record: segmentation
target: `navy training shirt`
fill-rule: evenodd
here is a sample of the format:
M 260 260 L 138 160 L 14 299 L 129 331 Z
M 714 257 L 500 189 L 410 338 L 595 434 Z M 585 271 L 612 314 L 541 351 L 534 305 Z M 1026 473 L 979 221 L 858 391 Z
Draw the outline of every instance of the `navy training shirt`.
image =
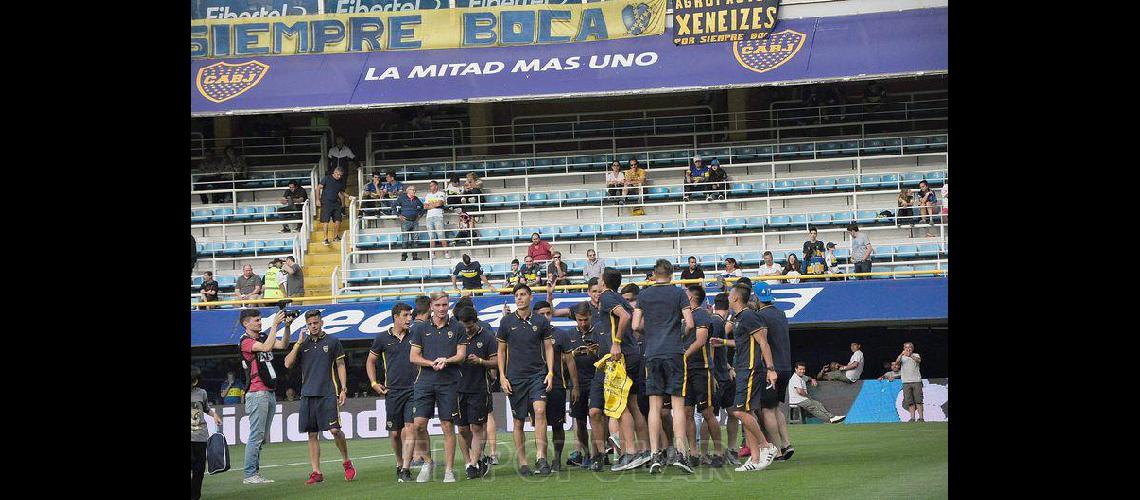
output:
M 707 334 L 705 343 L 701 345 L 700 349 L 686 358 L 687 367 L 691 370 L 696 369 L 703 369 L 708 370 L 714 365 L 710 355 L 710 346 L 707 339 L 711 332 L 712 315 L 703 307 L 698 307 L 692 311 L 694 322 L 694 328 L 691 333 L 684 338 L 683 345 L 686 351 L 696 338 L 697 330 L 704 328 Z
M 552 389 L 567 389 L 573 386 L 568 367 L 563 359 L 563 354 L 573 350 L 572 341 L 576 328 L 553 328 L 554 347 L 553 351 L 555 357 Z
M 322 331 L 321 337 L 307 336 L 299 354 L 301 363 L 302 383 L 301 396 L 316 397 L 330 396 L 336 397 L 341 389 L 334 369 L 335 361 L 345 356 L 341 342 L 335 337 Z
M 756 312 L 767 329 L 766 338 L 771 350 L 774 367 L 777 371 L 792 371 L 790 351 L 790 343 L 788 321 L 785 312 L 771 304 L 767 304 L 760 307 Z
M 389 328 L 386 332 L 379 332 L 376 336 L 370 350 L 374 354 L 381 357 L 381 363 L 384 385 L 390 388 L 401 389 L 411 388 L 414 383 L 417 370 L 415 365 L 410 362 L 410 354 L 411 345 L 409 339 L 409 332 L 406 331 L 402 339 L 393 334 L 393 328 Z
M 601 294 L 599 302 L 600 306 L 599 322 L 594 327 L 596 340 L 599 346 L 598 351 L 600 357 L 609 353 L 612 346 L 618 324 L 618 317 L 613 312 L 615 308 L 621 307 L 627 311 L 631 316 L 629 323 L 623 333 L 621 347 L 622 356 L 634 356 L 636 360 L 640 355 L 637 346 L 637 338 L 633 335 L 632 326 L 632 305 L 617 293 L 611 290 L 606 290 Z
M 587 353 L 585 354 L 575 354 L 574 357 L 578 375 L 579 384 L 583 385 L 593 378 L 595 373 L 596 369 L 593 365 L 598 359 L 597 355 Z M 585 347 L 591 344 L 596 344 L 592 322 L 590 329 L 585 332 L 579 332 L 576 326 L 566 330 L 568 334 L 567 347 L 567 352 L 574 352 L 580 347 Z
M 525 380 L 534 377 L 544 377 L 547 370 L 545 355 L 545 340 L 549 339 L 553 341 L 553 328 L 544 316 L 532 313 L 526 320 L 522 319 L 516 312 L 502 318 L 496 337 L 499 342 L 506 345 L 506 360 L 504 360 L 507 379 L 512 382 Z
M 430 361 L 440 357 L 450 358 L 456 355 L 458 345 L 467 343 L 467 337 L 462 323 L 450 316 L 442 327 L 437 327 L 432 317 L 427 321 L 419 322 L 413 325 L 410 334 L 410 342 L 412 346 L 420 347 L 424 358 Z M 458 382 L 462 376 L 456 364 L 450 364 L 443 369 L 438 371 L 428 367 L 417 366 L 418 370 L 415 384 L 419 385 L 430 384 L 453 384 Z
M 470 394 L 482 394 L 489 393 L 488 378 L 489 367 L 465 363 L 459 366 L 462 373 L 462 379 L 459 385 L 459 392 Z M 479 320 L 478 324 L 479 330 L 474 336 L 469 336 L 467 340 L 467 355 L 474 354 L 485 361 L 497 352 L 497 342 L 492 328 L 486 322 Z
M 737 372 L 738 377 L 744 376 L 744 371 L 759 371 L 763 366 L 763 360 L 760 346 L 750 334 L 765 326 L 759 316 L 751 308 L 747 308 L 732 317 L 733 325 L 733 334 L 736 345 L 733 366 Z
M 717 347 L 710 346 L 713 356 L 713 373 L 717 381 L 728 381 L 730 378 L 729 369 L 730 365 L 729 352 L 730 347 L 723 344 Z M 715 338 L 726 339 L 725 326 L 725 320 L 715 313 L 711 315 L 711 320 L 709 338 Z
M 642 311 L 645 351 L 644 355 L 647 360 L 674 356 L 683 354 L 686 346 L 682 344 L 685 332 L 682 310 L 690 307 L 686 292 L 675 285 L 665 283 L 650 286 L 640 291 L 637 298 L 637 308 Z

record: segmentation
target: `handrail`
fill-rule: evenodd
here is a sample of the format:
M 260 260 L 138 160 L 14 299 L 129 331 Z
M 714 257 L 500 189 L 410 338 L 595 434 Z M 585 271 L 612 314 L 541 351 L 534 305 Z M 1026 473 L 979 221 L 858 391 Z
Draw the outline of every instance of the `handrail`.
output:
M 877 276 L 897 276 L 938 275 L 947 274 L 946 270 L 936 269 L 920 271 L 894 271 L 844 274 L 804 274 L 797 276 L 764 276 L 763 280 L 790 279 L 834 279 L 867 278 Z M 201 303 L 191 302 L 191 307 L 196 308 L 203 305 L 211 307 L 227 305 L 272 305 L 277 303 L 282 299 L 267 299 L 236 300 L 222 301 L 212 301 L 208 303 Z M 461 290 L 457 289 L 449 289 L 443 290 L 449 294 L 492 293 L 510 292 L 511 288 L 500 288 Z M 354 294 L 349 296 L 354 299 L 367 298 L 380 298 L 407 295 L 407 292 L 383 292 L 371 294 Z M 719 279 L 706 279 L 671 280 L 671 284 L 717 283 Z M 303 297 L 306 302 L 325 300 L 333 300 L 335 304 L 338 296 L 334 295 Z M 557 285 L 553 289 L 563 291 L 584 289 L 587 285 L 581 284 L 574 285 Z M 549 289 L 549 285 L 531 287 L 533 292 L 544 292 Z M 630 282 L 642 285 L 648 285 L 656 282 L 647 280 Z M 740 278 L 725 278 L 725 282 L 734 282 Z

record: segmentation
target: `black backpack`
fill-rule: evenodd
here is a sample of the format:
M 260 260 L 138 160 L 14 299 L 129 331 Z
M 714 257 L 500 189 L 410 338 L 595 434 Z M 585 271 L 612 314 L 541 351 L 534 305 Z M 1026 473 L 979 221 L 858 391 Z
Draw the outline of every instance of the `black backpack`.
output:
M 277 377 L 272 364 L 274 357 L 272 351 L 267 352 L 253 352 L 254 360 L 257 364 L 258 368 L 258 375 L 263 384 L 270 390 L 275 390 Z M 251 365 L 242 355 L 242 367 L 245 373 L 245 379 L 247 392 L 251 386 L 252 376 Z M 257 338 L 257 342 L 264 343 L 269 337 L 269 333 L 263 333 Z M 243 334 L 243 341 L 245 337 Z
M 230 455 L 227 442 L 225 436 L 218 431 L 210 436 L 207 441 L 207 453 L 206 457 L 207 467 L 206 472 L 211 475 L 224 472 L 230 470 Z

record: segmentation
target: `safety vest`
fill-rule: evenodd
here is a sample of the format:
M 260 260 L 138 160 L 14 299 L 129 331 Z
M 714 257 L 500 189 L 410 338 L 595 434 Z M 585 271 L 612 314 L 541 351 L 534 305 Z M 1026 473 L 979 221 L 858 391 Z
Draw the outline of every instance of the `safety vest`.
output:
M 264 275 L 264 298 L 283 298 L 284 296 L 282 290 L 280 289 L 279 276 L 280 270 L 274 266 L 271 265 Z

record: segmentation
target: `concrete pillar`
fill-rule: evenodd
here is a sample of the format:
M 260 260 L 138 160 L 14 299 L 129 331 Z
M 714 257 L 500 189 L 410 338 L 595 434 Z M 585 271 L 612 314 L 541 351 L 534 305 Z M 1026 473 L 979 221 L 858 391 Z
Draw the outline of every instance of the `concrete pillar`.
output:
M 491 143 L 489 135 L 494 124 L 493 103 L 471 103 L 469 106 L 470 125 L 472 129 L 471 134 L 471 143 L 474 145 Z M 487 146 L 476 146 L 471 149 L 474 155 L 483 155 L 487 154 Z
M 745 117 L 742 113 L 748 111 L 748 95 L 749 89 L 727 89 L 727 109 L 731 117 L 729 127 L 732 132 L 729 136 L 729 141 L 740 141 L 746 139 L 746 132 L 735 132 L 747 128 Z

